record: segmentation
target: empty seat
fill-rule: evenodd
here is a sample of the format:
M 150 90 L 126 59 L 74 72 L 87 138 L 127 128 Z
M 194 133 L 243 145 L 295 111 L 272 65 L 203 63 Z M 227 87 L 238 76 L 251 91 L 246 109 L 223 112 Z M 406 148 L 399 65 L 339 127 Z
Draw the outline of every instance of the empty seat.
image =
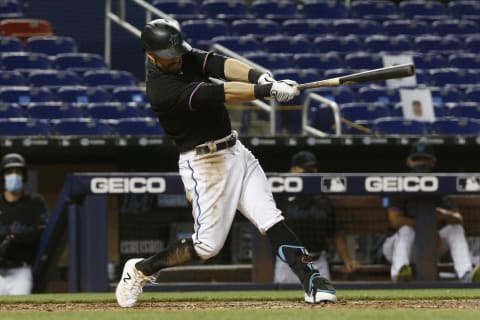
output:
M 478 54 L 470 53 L 463 53 L 459 53 L 451 54 L 448 58 L 449 67 L 450 66 L 454 68 L 469 69 L 480 69 L 480 57 Z
M 311 89 L 306 92 L 309 93 L 315 93 L 323 97 L 336 102 L 340 104 L 349 103 L 353 102 L 358 101 L 358 97 L 355 91 L 349 87 L 326 87 L 322 88 Z
M 382 57 L 378 54 L 374 53 L 359 52 L 357 53 L 351 53 L 346 55 L 344 59 L 347 68 L 358 69 L 374 69 L 383 67 L 383 61 Z
M 41 120 L 37 120 L 26 118 L 9 118 L 1 119 L 0 117 L 0 136 L 48 136 L 51 132 L 51 128 L 47 122 Z
M 4 69 L 9 70 L 16 70 L 25 71 L 35 69 L 40 69 L 42 70 L 51 68 L 51 62 L 47 55 L 40 53 L 18 52 L 4 53 L 1 58 L 1 63 Z
M 111 119 L 132 118 L 141 117 L 144 115 L 138 107 L 132 106 L 122 103 L 96 103 L 88 104 L 88 113 L 92 118 L 97 119 Z
M 44 36 L 39 37 L 32 37 L 27 40 L 25 46 L 25 50 L 31 52 L 36 52 L 43 53 L 49 55 L 54 55 L 62 53 L 73 53 L 77 52 L 77 43 L 73 38 L 65 36 L 50 36 L 48 37 Z
M 388 19 L 394 19 L 398 17 L 398 12 L 397 7 L 393 1 L 387 0 L 378 0 L 374 1 L 368 0 L 357 0 L 352 2 L 351 6 L 349 11 L 351 16 L 355 18 L 387 20 Z
M 200 6 L 196 1 L 192 0 L 157 0 L 152 2 L 152 5 L 162 11 L 178 20 L 193 19 L 200 19 L 204 17 L 200 12 Z
M 425 21 L 417 20 L 402 19 L 400 20 L 388 20 L 383 22 L 382 25 L 383 32 L 388 35 L 393 36 L 401 35 L 401 34 L 409 36 L 416 36 L 428 34 L 431 34 L 432 30 L 430 24 Z
M 23 13 L 22 6 L 18 0 L 4 0 L 0 1 L 0 19 L 12 18 L 16 18 L 24 16 L 23 15 Z
M 351 35 L 364 36 L 376 34 L 380 34 L 382 32 L 380 24 L 377 22 L 372 20 L 356 19 L 340 19 L 333 22 L 333 29 L 338 35 L 342 36 Z
M 473 21 L 465 20 L 447 19 L 449 20 L 438 20 L 432 22 L 433 31 L 438 35 L 451 35 L 464 36 L 478 33 L 480 29 L 479 24 Z
M 119 102 L 128 103 L 133 103 L 139 106 L 143 106 L 147 104 L 148 100 L 146 96 L 145 91 L 139 87 L 133 86 L 129 86 L 125 87 L 120 87 L 116 88 L 112 91 L 113 99 Z
M 463 49 L 463 42 L 458 37 L 452 36 L 423 35 L 416 38 L 415 37 L 414 44 L 418 51 L 423 52 L 438 53 L 447 54 L 456 52 L 459 50 Z
M 297 69 L 289 68 L 287 69 L 282 69 L 272 70 L 272 73 L 276 79 L 280 80 L 281 79 L 290 79 L 298 82 L 299 83 L 306 83 L 315 81 L 319 80 L 318 70 L 310 68 L 308 69 Z
M 94 71 L 88 71 L 84 73 L 83 78 L 84 81 L 87 86 L 98 86 L 103 87 L 108 89 L 112 89 L 119 86 L 133 86 L 138 84 L 135 78 L 131 73 L 127 71 L 115 70 L 96 70 Z
M 303 69 L 308 68 L 314 68 L 320 70 L 324 70 L 337 68 L 345 66 L 343 60 L 339 54 L 330 52 L 331 53 L 301 53 L 293 55 L 292 62 L 294 67 Z
M 244 53 L 244 57 L 263 67 L 267 69 L 283 69 L 291 67 L 290 62 L 290 54 L 283 53 L 278 53 L 256 52 Z
M 340 106 L 340 115 L 350 121 L 354 122 L 358 120 L 374 120 L 378 118 L 390 116 L 390 109 L 383 104 L 379 103 L 363 103 L 354 102 L 350 103 L 345 103 Z
M 349 11 L 346 5 L 341 1 L 315 0 L 304 0 L 303 3 L 303 8 L 299 12 L 304 16 L 308 18 L 338 19 L 345 18 L 349 16 Z
M 360 88 L 358 92 L 360 101 L 367 102 L 379 102 L 392 105 L 399 102 L 400 98 L 398 90 L 391 89 L 383 87 L 378 87 L 364 87 Z
M 447 103 L 463 101 L 466 99 L 464 93 L 459 89 L 453 86 L 446 86 L 444 87 L 431 87 L 429 88 L 431 92 L 432 96 L 432 100 L 434 104 L 441 105 L 445 103 Z
M 207 17 L 209 17 L 221 20 L 229 20 L 244 19 L 253 18 L 249 11 L 245 1 L 233 0 L 204 0 L 201 7 Z
M 397 117 L 386 117 L 384 118 L 379 118 L 374 121 L 372 129 L 373 133 L 378 134 L 389 134 L 412 135 L 422 135 L 428 133 L 428 129 L 425 123 L 418 121 L 412 120 L 408 120 L 403 118 Z
M 214 20 L 208 19 L 206 20 L 186 20 L 181 23 L 181 28 L 185 39 L 188 42 L 196 43 L 197 45 L 205 47 L 210 45 L 210 40 L 215 37 L 220 36 L 228 35 L 229 33 L 228 26 L 226 22 L 219 20 Z
M 465 49 L 466 49 L 472 53 L 478 54 L 479 51 L 480 53 L 480 35 L 474 35 L 470 36 L 467 36 L 465 39 Z
M 451 116 L 458 117 L 462 117 L 480 119 L 480 103 L 476 102 L 459 102 L 457 103 L 453 103 L 453 104 L 449 106 L 449 113 Z
M 450 84 L 455 85 L 473 85 L 478 83 L 477 73 L 471 70 L 466 69 L 448 68 L 441 69 L 434 69 L 429 71 L 431 81 L 432 85 L 440 87 Z
M 163 135 L 164 131 L 156 119 L 148 118 L 136 118 L 134 119 L 119 119 L 117 123 L 114 126 L 115 130 L 118 134 L 125 135 Z
M 42 87 L 38 88 L 34 87 L 33 88 L 26 86 L 20 86 L 16 87 L 0 87 L 0 101 L 15 103 L 17 103 L 21 105 L 25 105 L 31 102 L 39 102 L 56 101 L 57 98 L 55 96 L 51 91 L 46 88 Z
M 311 41 L 303 35 L 295 36 L 276 35 L 272 36 L 268 36 L 263 39 L 263 46 L 266 51 L 273 53 L 289 53 L 293 54 L 297 53 L 308 52 L 312 46 Z
M 436 20 L 445 18 L 447 15 L 447 11 L 445 6 L 441 2 L 428 0 L 427 1 L 421 0 L 404 0 L 399 3 L 399 14 L 406 18 L 425 19 L 434 19 Z
M 331 134 L 335 133 L 334 116 L 331 108 L 326 105 L 322 104 L 313 104 L 309 106 L 308 115 L 308 124 L 313 127 L 323 132 Z
M 465 92 L 466 98 L 469 102 L 470 101 L 478 103 L 480 102 L 480 86 L 472 86 L 468 88 L 467 88 Z
M 35 36 L 50 36 L 54 35 L 52 26 L 50 22 L 46 20 L 38 19 L 5 19 L 0 21 L 0 36 L 9 36 L 19 38 L 24 44 L 28 38 Z
M 57 70 L 36 70 L 31 72 L 28 76 L 28 80 L 31 85 L 38 87 L 43 86 L 54 90 L 64 86 L 73 86 L 81 84 L 81 80 L 79 76 L 75 73 L 71 71 Z
M 68 86 L 66 87 L 59 88 L 56 94 L 59 100 L 70 103 L 75 103 L 84 104 L 96 102 L 109 102 L 112 98 L 111 94 L 104 89 L 97 87 L 75 86 Z
M 478 119 L 462 118 L 445 117 L 443 118 L 438 118 L 433 122 L 432 127 L 433 133 L 437 134 L 456 135 L 476 135 L 480 134 L 480 122 Z
M 26 79 L 20 72 L 16 71 L 2 71 L 0 74 L 0 86 L 22 86 L 27 85 L 27 83 Z
M 19 105 L 15 103 L 0 103 L 0 119 L 11 118 L 18 118 L 25 117 L 25 114 L 22 107 Z
M 73 71 L 79 73 L 83 73 L 87 71 L 99 70 L 108 68 L 104 61 L 103 57 L 97 54 L 87 53 L 63 53 L 56 55 L 53 59 L 53 63 L 56 69 Z
M 277 22 L 267 19 L 244 19 L 240 20 L 232 21 L 231 28 L 231 33 L 234 35 L 246 35 L 251 34 L 258 38 L 279 34 L 281 31 L 281 25 Z
M 258 18 L 274 19 L 282 20 L 287 19 L 298 18 L 299 14 L 297 13 L 296 4 L 295 2 L 286 0 L 257 0 L 250 4 L 250 11 Z
M 302 35 L 306 36 L 313 37 L 330 33 L 332 30 L 331 22 L 323 19 L 286 19 L 282 24 L 282 30 L 284 34 L 292 36 L 298 35 Z
M 413 49 L 413 45 L 411 41 L 408 36 L 404 35 L 392 36 L 380 35 L 373 35 L 365 37 L 365 50 L 372 52 L 384 52 L 395 53 L 411 51 Z
M 362 50 L 363 46 L 360 40 L 355 36 L 342 36 L 327 35 L 315 37 L 313 43 L 314 51 L 323 53 L 330 52 L 347 53 L 354 52 Z
M 83 112 L 81 108 L 73 106 L 72 105 L 60 102 L 38 102 L 36 103 L 29 103 L 27 106 L 27 112 L 31 118 L 49 120 L 59 119 L 76 118 L 80 118 L 83 116 Z
M 476 0 L 453 0 L 448 3 L 448 11 L 450 15 L 456 18 L 463 19 L 476 19 L 476 20 L 480 19 L 480 3 Z
M 0 53 L 9 52 L 16 52 L 23 51 L 23 46 L 19 39 L 14 37 L 0 37 Z
M 53 129 L 56 134 L 63 135 L 77 135 L 81 136 L 88 135 L 110 135 L 114 133 L 111 126 L 104 122 L 93 119 L 82 118 L 80 119 L 67 119 L 57 120 L 52 123 Z
M 245 36 L 220 36 L 212 38 L 211 41 L 212 45 L 217 44 L 221 45 L 232 51 L 237 53 L 241 53 L 259 51 L 263 49 L 262 43 L 258 40 L 252 35 L 247 35 Z
M 447 60 L 442 54 L 438 53 L 421 53 L 413 56 L 414 63 L 417 69 L 429 69 L 442 68 L 447 66 Z

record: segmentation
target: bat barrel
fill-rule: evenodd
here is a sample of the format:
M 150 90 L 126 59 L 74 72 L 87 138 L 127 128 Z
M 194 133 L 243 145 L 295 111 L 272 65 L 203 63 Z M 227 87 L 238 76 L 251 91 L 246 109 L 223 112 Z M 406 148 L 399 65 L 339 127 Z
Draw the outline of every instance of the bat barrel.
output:
M 394 66 L 371 70 L 350 75 L 339 77 L 339 84 L 353 84 L 357 83 L 370 82 L 381 81 L 390 79 L 401 78 L 411 76 L 415 74 L 415 66 L 412 64 L 403 64 Z

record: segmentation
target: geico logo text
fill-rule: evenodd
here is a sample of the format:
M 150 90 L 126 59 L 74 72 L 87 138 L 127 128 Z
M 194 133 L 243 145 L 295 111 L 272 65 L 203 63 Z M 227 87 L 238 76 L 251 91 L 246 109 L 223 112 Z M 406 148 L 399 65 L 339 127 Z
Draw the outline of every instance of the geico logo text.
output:
M 92 193 L 163 193 L 166 189 L 166 182 L 164 178 L 160 177 L 151 177 L 147 178 L 143 177 L 116 177 L 112 178 L 98 177 L 96 178 L 92 178 L 90 182 L 90 189 Z

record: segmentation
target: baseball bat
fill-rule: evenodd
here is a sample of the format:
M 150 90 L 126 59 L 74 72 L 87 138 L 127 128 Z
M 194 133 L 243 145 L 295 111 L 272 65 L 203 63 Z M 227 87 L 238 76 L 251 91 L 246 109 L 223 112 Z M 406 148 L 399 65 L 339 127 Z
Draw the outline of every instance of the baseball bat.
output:
M 300 84 L 296 87 L 300 90 L 311 89 L 309 88 L 327 87 L 350 84 L 354 84 L 372 82 L 411 76 L 415 74 L 415 66 L 412 64 L 403 64 L 376 69 L 366 71 L 343 76 L 329 79 Z

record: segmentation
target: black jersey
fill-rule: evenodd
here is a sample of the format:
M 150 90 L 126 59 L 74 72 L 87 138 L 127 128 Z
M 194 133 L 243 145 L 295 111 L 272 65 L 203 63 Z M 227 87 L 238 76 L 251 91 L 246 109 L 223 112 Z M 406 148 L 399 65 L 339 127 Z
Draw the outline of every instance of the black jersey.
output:
M 168 136 L 174 140 L 180 152 L 188 151 L 200 144 L 225 137 L 231 133 L 231 122 L 225 106 L 223 84 L 212 84 L 208 77 L 222 78 L 223 67 L 225 58 L 213 53 L 194 49 L 183 56 L 182 72 L 178 74 L 170 74 L 164 73 L 152 65 L 148 66 L 147 94 L 153 109 L 156 113 L 163 128 Z M 198 92 L 208 87 L 210 94 L 206 95 Z
M 9 235 L 15 235 L 4 255 L 0 256 L 0 267 L 14 267 L 19 266 L 24 262 L 32 264 L 35 257 L 36 251 L 41 233 L 45 229 L 48 212 L 47 206 L 42 196 L 38 194 L 26 194 L 16 202 L 8 202 L 0 195 L 0 243 Z

